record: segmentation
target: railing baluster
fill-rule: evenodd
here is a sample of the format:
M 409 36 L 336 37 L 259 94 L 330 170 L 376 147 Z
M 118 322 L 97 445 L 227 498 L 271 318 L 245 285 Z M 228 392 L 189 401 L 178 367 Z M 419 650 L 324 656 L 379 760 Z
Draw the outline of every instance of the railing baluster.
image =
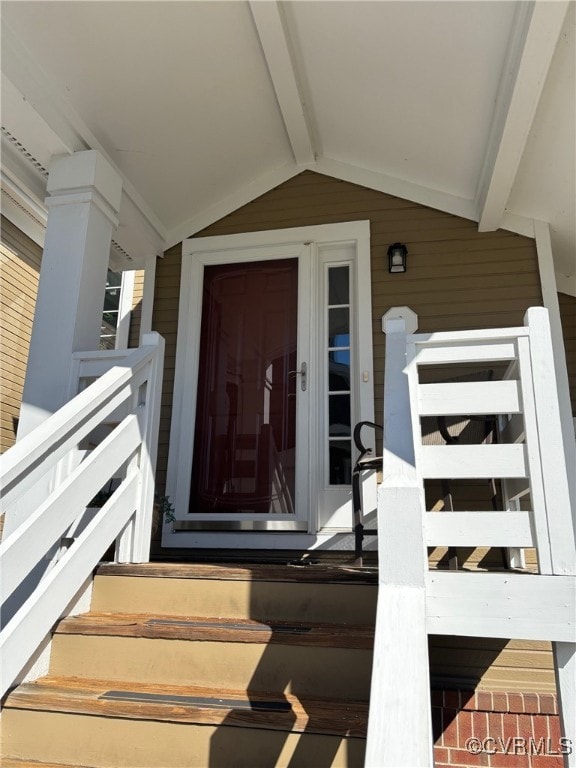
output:
M 148 560 L 154 487 L 154 473 L 158 432 L 164 341 L 157 333 L 144 335 L 144 346 L 130 352 L 76 353 L 73 365 L 77 378 L 98 373 L 100 377 L 0 457 L 0 484 L 4 489 L 3 510 L 7 511 L 11 525 L 0 547 L 4 581 L 3 602 L 10 594 L 17 603 L 10 616 L 4 615 L 5 625 L 0 635 L 0 648 L 4 649 L 1 695 L 15 682 L 23 666 L 41 643 L 78 589 L 85 583 L 99 557 L 103 555 L 114 538 L 119 540 L 119 559 L 130 562 Z M 36 587 L 24 587 L 28 576 L 51 550 L 66 530 L 76 531 L 67 549 L 61 550 Z M 109 481 L 124 478 L 105 504 L 86 525 L 86 507 L 93 495 Z M 47 472 L 53 472 L 55 487 L 38 507 L 29 503 L 29 493 Z M 96 430 L 108 435 L 82 460 L 77 446 Z M 118 424 L 110 429 L 110 418 L 118 420 Z

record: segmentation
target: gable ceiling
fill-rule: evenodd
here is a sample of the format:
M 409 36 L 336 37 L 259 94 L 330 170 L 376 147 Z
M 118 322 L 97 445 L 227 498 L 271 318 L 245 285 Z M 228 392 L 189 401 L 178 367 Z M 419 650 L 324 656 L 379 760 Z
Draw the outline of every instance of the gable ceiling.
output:
M 137 263 L 150 251 L 172 245 L 307 167 L 479 221 L 480 229 L 508 228 L 530 234 L 532 218 L 550 222 L 558 278 L 575 275 L 575 2 L 376 1 L 274 2 L 270 0 L 219 2 L 6 2 L 2 3 L 2 71 L 3 181 L 19 184 L 37 204 L 44 198 L 46 170 L 53 155 L 90 148 L 101 150 L 123 175 L 125 193 L 117 242 Z

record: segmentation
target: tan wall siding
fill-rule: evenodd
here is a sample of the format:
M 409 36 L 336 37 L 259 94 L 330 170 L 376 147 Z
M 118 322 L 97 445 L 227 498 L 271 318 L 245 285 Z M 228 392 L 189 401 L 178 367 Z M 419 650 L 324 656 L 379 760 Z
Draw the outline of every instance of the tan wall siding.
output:
M 576 417 L 576 298 L 565 294 L 558 294 L 566 355 L 572 407 L 572 412 Z
M 505 231 L 479 233 L 475 223 L 378 192 L 306 171 L 205 229 L 196 236 L 207 236 L 369 219 L 371 235 L 372 306 L 376 404 L 376 420 L 382 420 L 382 403 L 378 393 L 382 392 L 384 364 L 384 336 L 381 331 L 381 316 L 392 305 L 409 305 L 419 315 L 419 330 L 424 331 L 521 325 L 527 307 L 542 303 L 534 241 Z M 166 337 L 167 366 L 159 461 L 159 482 L 163 483 L 165 476 L 175 353 L 181 247 L 176 245 L 158 262 L 153 327 Z M 405 274 L 388 274 L 386 250 L 395 240 L 406 243 L 409 251 L 408 270 Z
M 4 451 L 15 442 L 15 422 L 19 414 L 28 355 L 38 284 L 42 249 L 3 216 L 1 221 L 0 270 L 0 416 L 0 452 Z
M 142 302 L 144 287 L 144 282 L 145 270 L 137 270 L 135 276 L 130 324 L 128 346 L 130 348 L 134 348 L 139 346 L 139 340 L 141 320 Z
M 535 246 L 532 240 L 504 231 L 479 233 L 475 223 L 377 192 L 310 172 L 305 172 L 200 232 L 198 237 L 358 220 L 370 220 L 371 240 L 372 305 L 376 404 L 376 420 L 382 420 L 381 397 L 384 367 L 384 337 L 381 331 L 381 316 L 392 305 L 408 305 L 418 313 L 420 331 L 447 330 L 521 325 L 526 308 L 542 303 Z M 474 679 L 481 688 L 495 690 L 550 691 L 554 685 L 549 645 L 475 639 L 431 638 L 432 670 L 435 675 Z M 166 339 L 166 358 L 157 481 L 162 488 L 165 482 L 174 376 L 181 258 L 179 245 L 169 250 L 157 265 L 153 327 Z M 388 274 L 386 252 L 389 244 L 396 241 L 406 242 L 409 252 L 407 274 L 393 275 Z
M 434 678 L 447 687 L 465 687 L 488 691 L 555 693 L 556 689 L 552 655 L 549 642 L 536 641 L 444 636 L 430 636 L 429 641 L 430 670 L 434 683 Z
M 165 252 L 164 258 L 158 260 L 156 269 L 155 290 L 152 328 L 163 336 L 165 340 L 165 355 L 164 372 L 157 466 L 156 478 L 161 493 L 165 487 L 168 450 L 175 367 L 177 328 L 181 258 L 181 245 L 179 244 Z

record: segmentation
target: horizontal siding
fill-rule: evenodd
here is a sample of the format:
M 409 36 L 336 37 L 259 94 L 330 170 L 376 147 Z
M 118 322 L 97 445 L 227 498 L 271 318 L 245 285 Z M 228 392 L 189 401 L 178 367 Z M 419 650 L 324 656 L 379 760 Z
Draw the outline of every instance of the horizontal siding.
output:
M 429 640 L 430 670 L 432 679 L 439 678 L 445 682 L 452 681 L 452 687 L 473 687 L 479 690 L 491 691 L 552 693 L 556 692 L 552 653 L 549 642 L 517 640 L 508 641 L 497 639 L 442 636 L 430 636 Z
M 3 452 L 13 444 L 15 439 L 15 425 L 19 414 L 29 349 L 38 284 L 42 249 L 3 216 L 1 221 L 0 272 L 0 452 Z
M 558 294 L 567 364 L 573 416 L 576 416 L 576 298 L 565 294 Z
M 381 316 L 392 306 L 405 303 L 418 313 L 420 332 L 520 325 L 527 307 L 542 304 L 535 248 L 532 240 L 504 231 L 479 233 L 475 223 L 369 189 L 306 171 L 206 228 L 196 236 L 210 236 L 357 220 L 370 220 L 373 335 L 375 371 L 375 392 L 382 392 L 383 383 L 385 338 L 381 331 Z M 174 365 L 180 272 L 180 246 L 175 246 L 158 262 L 153 327 L 166 337 L 165 409 L 162 416 L 158 479 L 162 483 L 165 478 Z M 400 275 L 388 274 L 386 252 L 389 244 L 397 241 L 406 242 L 409 252 L 407 273 Z M 382 402 L 376 399 L 376 420 L 382 420 Z
M 382 392 L 384 368 L 384 336 L 381 331 L 381 317 L 391 306 L 407 304 L 418 313 L 420 332 L 522 325 L 526 308 L 542 303 L 534 241 L 506 231 L 479 233 L 475 223 L 372 190 L 306 171 L 206 228 L 196 236 L 210 236 L 360 220 L 370 220 L 371 242 L 372 315 L 376 392 Z M 436 676 L 472 678 L 481 689 L 498 690 L 552 691 L 551 653 L 547 644 L 525 646 L 516 642 L 456 638 L 451 646 L 448 638 L 431 638 L 432 670 Z M 161 489 L 165 484 L 175 363 L 181 258 L 181 245 L 172 247 L 157 264 L 153 326 L 167 340 L 157 477 Z M 397 276 L 388 274 L 386 252 L 389 244 L 397 241 L 408 244 L 408 272 Z M 499 553 L 475 549 L 466 554 L 467 565 L 480 568 L 500 565 Z M 376 398 L 376 420 L 382 421 L 382 402 Z M 438 551 L 432 560 L 440 560 L 445 553 Z
M 155 286 L 155 293 L 152 328 L 163 336 L 165 341 L 165 358 L 158 453 L 156 478 L 161 493 L 165 488 L 169 438 L 174 379 L 177 333 L 178 300 L 179 292 L 181 260 L 181 247 L 179 243 L 164 253 L 164 258 L 157 260 Z M 168 285 L 171 291 L 161 299 L 162 293 Z M 175 288 L 175 293 L 171 290 Z

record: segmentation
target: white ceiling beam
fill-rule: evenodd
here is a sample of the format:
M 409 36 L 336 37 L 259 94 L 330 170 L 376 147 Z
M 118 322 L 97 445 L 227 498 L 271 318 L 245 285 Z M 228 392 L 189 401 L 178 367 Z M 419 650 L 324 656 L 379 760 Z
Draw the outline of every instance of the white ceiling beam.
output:
M 90 149 L 98 150 L 108 161 L 121 177 L 123 182 L 123 191 L 130 199 L 150 228 L 155 231 L 160 253 L 165 238 L 166 230 L 162 222 L 119 168 L 74 108 L 65 95 L 50 80 L 28 50 L 22 44 L 8 23 L 3 22 L 2 29 L 3 52 L 2 59 L 2 72 L 6 77 L 58 137 L 69 153 Z
M 499 228 L 513 186 L 548 72 L 559 38 L 570 1 L 554 2 L 540 0 L 536 2 L 524 2 L 519 5 L 499 88 L 491 130 L 477 192 L 476 201 L 480 231 L 491 231 Z
M 250 0 L 250 7 L 274 89 L 296 163 L 305 164 L 314 162 L 314 150 L 306 118 L 306 112 L 299 88 L 286 33 L 282 19 L 279 4 L 273 1 Z

